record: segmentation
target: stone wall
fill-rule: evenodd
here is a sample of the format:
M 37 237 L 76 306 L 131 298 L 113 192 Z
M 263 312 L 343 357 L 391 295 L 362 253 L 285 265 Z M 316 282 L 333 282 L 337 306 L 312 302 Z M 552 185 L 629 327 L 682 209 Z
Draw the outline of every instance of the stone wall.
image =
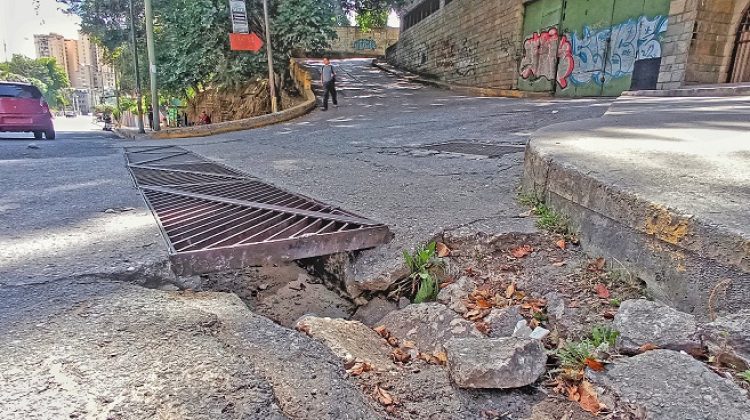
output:
M 432 78 L 456 84 L 502 89 L 515 89 L 517 85 L 517 73 L 522 31 L 524 9 L 522 0 L 452 0 L 447 4 L 442 0 L 440 9 L 412 27 L 402 32 L 399 43 L 386 52 L 389 64 Z M 407 13 L 420 2 L 412 2 L 403 13 Z
M 728 80 L 736 33 L 742 13 L 750 4 L 750 0 L 672 0 L 670 12 L 670 24 L 663 42 L 663 58 L 660 70 L 658 89 L 672 89 L 691 84 L 710 84 L 723 83 Z
M 386 49 L 397 42 L 399 38 L 399 28 L 388 28 L 374 29 L 370 31 L 363 31 L 357 27 L 337 27 L 336 31 L 338 38 L 332 41 L 331 45 L 330 52 L 337 55 L 358 56 L 365 56 L 369 57 L 384 56 Z

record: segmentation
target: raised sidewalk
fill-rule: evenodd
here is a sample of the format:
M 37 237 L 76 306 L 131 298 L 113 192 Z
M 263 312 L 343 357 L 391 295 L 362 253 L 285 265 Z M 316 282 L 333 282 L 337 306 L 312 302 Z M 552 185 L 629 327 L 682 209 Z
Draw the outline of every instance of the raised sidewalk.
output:
M 569 218 L 573 226 L 581 231 L 583 244 L 591 252 L 605 256 L 610 263 L 644 279 L 655 297 L 684 311 L 706 316 L 750 307 L 750 95 L 738 90 L 739 96 L 727 96 L 725 89 L 719 91 L 702 90 L 703 96 L 624 96 L 618 99 L 604 117 L 550 126 L 534 134 L 526 151 L 523 186 L 527 192 L 532 192 Z

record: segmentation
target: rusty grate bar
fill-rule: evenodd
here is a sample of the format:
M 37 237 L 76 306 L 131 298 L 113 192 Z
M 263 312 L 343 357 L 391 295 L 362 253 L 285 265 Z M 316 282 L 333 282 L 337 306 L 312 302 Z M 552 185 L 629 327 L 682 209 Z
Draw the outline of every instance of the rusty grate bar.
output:
M 341 252 L 371 248 L 389 241 L 392 235 L 386 226 L 354 214 L 301 195 L 282 190 L 237 170 L 206 159 L 184 149 L 173 146 L 128 148 L 125 153 L 132 176 L 142 191 L 169 245 L 173 269 L 177 275 L 192 275 L 281 261 L 321 256 Z

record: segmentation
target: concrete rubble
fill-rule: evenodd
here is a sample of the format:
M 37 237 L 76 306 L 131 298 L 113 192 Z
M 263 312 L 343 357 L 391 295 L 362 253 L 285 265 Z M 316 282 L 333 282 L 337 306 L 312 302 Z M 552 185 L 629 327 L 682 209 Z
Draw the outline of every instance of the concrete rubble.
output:
M 524 318 L 520 315 L 520 309 L 517 305 L 500 309 L 494 307 L 484 319 L 484 321 L 489 327 L 489 337 L 494 338 L 500 338 L 513 336 L 517 326 L 522 320 L 525 324 Z
M 374 327 L 388 314 L 398 309 L 398 305 L 396 303 L 381 297 L 376 297 L 357 309 L 352 317 L 353 320 L 357 320 L 370 327 Z
M 529 385 L 537 381 L 546 370 L 547 357 L 543 345 L 537 340 L 513 338 L 485 339 L 469 338 L 449 340 L 445 345 L 448 361 L 447 365 L 451 378 L 457 386 L 462 388 L 499 389 L 517 388 Z
M 707 346 L 710 353 L 716 355 L 721 358 L 721 362 L 727 364 L 735 366 L 736 369 L 742 371 L 750 368 L 750 311 L 746 310 L 738 313 L 727 315 L 707 324 L 701 327 L 703 341 Z
M 627 353 L 637 353 L 640 347 L 649 344 L 666 349 L 690 351 L 697 351 L 702 348 L 697 324 L 694 316 L 677 310 L 657 302 L 640 299 L 638 300 L 629 300 L 622 303 L 614 319 L 614 328 L 621 333 L 617 345 L 620 350 Z
M 471 278 L 463 276 L 453 283 L 440 290 L 437 298 L 438 302 L 442 303 L 452 310 L 460 314 L 465 314 L 468 310 L 466 306 L 466 301 L 467 297 L 476 287 L 476 283 Z

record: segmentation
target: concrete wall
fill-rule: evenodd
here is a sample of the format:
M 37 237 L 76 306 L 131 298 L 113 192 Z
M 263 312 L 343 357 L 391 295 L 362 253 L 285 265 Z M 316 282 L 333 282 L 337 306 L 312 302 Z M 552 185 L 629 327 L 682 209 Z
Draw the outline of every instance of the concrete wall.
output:
M 387 51 L 387 59 L 390 64 L 432 78 L 456 84 L 502 89 L 515 89 L 517 85 L 517 70 L 523 20 L 523 0 L 453 0 L 446 5 L 445 0 L 441 0 L 440 9 L 412 27 L 402 32 L 399 43 Z M 402 16 L 420 3 L 413 2 L 404 9 Z
M 353 56 L 366 56 L 371 57 L 384 56 L 386 49 L 397 42 L 399 38 L 399 28 L 388 28 L 374 29 L 366 32 L 357 27 L 337 27 L 336 31 L 338 38 L 332 41 L 330 50 L 331 54 Z
M 743 12 L 750 6 L 750 0 L 672 0 L 670 11 L 670 26 L 664 38 L 664 57 L 660 70 L 658 89 L 671 89 L 692 84 L 709 84 L 724 83 L 728 80 L 737 29 Z

